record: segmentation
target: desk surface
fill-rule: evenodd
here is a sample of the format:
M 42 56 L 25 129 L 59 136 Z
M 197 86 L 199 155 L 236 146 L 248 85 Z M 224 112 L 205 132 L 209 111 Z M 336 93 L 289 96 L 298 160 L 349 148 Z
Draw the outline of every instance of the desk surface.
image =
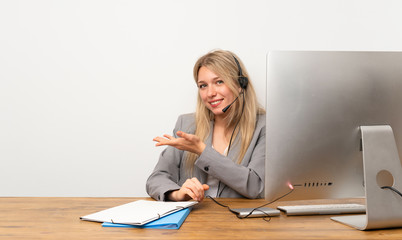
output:
M 402 228 L 396 229 L 369 231 L 360 231 L 330 220 L 329 215 L 315 216 L 287 216 L 282 213 L 280 217 L 273 217 L 269 223 L 260 218 L 246 219 L 239 219 L 222 207 L 217 205 L 209 199 L 195 206 L 179 230 L 141 229 L 119 228 L 103 228 L 100 223 L 81 221 L 78 217 L 136 200 L 150 198 L 8 198 L 2 197 L 0 201 L 0 239 L 297 239 L 402 239 Z M 219 199 L 222 203 L 227 204 L 234 208 L 245 207 L 255 207 L 264 203 L 264 200 L 229 199 Z M 276 207 L 276 203 L 269 207 Z

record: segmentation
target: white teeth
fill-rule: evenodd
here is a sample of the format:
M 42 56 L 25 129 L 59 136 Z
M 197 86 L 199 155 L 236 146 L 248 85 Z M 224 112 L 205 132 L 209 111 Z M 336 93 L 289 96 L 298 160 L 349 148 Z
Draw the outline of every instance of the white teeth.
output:
M 220 100 L 216 101 L 210 103 L 213 105 L 214 105 L 222 101 Z

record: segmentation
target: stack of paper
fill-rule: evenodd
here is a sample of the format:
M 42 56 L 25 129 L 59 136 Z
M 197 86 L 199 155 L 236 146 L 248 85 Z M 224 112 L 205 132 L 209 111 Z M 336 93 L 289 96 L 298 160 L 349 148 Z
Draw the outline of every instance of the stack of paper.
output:
M 198 203 L 199 202 L 194 201 L 180 202 L 169 202 L 153 201 L 139 200 L 111 208 L 81 217 L 82 220 L 109 223 L 129 225 L 138 226 L 143 226 L 146 224 L 162 218 L 171 214 L 190 207 Z M 172 222 L 173 220 L 177 220 L 177 222 L 173 222 L 173 224 L 178 224 L 182 218 L 184 222 L 184 218 L 189 214 L 184 212 L 183 211 L 184 215 L 173 215 L 168 221 Z M 147 227 L 153 226 L 157 226 L 155 225 L 150 225 Z

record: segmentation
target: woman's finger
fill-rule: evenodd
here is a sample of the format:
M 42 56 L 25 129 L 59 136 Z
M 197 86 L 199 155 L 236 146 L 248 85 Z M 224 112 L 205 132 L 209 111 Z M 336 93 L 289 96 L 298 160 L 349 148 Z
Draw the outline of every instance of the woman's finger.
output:
M 192 142 L 194 138 L 192 137 L 195 135 L 184 133 L 186 132 L 178 131 L 176 134 L 180 137 L 181 137 L 187 140 L 187 141 L 191 141 Z
M 168 139 L 171 140 L 176 139 L 172 136 L 167 134 L 164 134 L 163 136 Z
M 196 201 L 198 201 L 198 197 L 196 195 L 192 190 L 191 188 L 186 187 L 182 187 L 181 189 L 184 196 L 187 195 L 192 199 Z M 185 200 L 185 197 L 184 198 Z
M 200 186 L 198 186 L 198 184 L 191 179 L 188 179 L 183 186 L 184 186 L 188 189 L 191 190 L 195 197 L 194 199 L 198 201 L 203 197 L 203 190 L 200 191 Z
M 156 137 L 152 139 L 154 140 L 152 141 L 159 141 L 160 137 Z
M 190 180 L 196 184 L 194 185 L 198 188 L 196 189 L 203 190 L 202 185 L 196 177 L 194 177 Z
M 197 190 L 197 194 L 196 194 L 200 202 L 204 197 L 204 188 L 202 184 L 200 183 L 198 179 L 194 177 L 190 180 L 193 181 L 195 189 L 196 192 Z

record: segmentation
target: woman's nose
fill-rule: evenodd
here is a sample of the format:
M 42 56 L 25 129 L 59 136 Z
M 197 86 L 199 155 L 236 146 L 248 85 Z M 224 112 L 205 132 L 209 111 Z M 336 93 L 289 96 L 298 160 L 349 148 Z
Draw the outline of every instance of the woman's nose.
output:
M 208 89 L 208 95 L 209 97 L 217 95 L 216 94 L 216 88 L 214 86 L 210 86 Z

